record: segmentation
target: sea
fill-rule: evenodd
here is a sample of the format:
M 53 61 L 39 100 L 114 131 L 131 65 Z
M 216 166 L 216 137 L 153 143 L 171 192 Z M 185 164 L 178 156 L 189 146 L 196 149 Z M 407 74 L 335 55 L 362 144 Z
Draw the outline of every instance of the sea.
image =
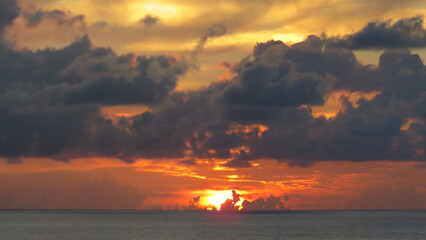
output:
M 86 211 L 64 210 L 0 210 L 0 240 L 82 240 L 87 239 L 102 240 L 175 239 L 230 239 L 234 240 L 245 239 L 385 239 L 426 239 L 426 210 L 396 211 L 295 211 L 252 213 L 224 213 L 201 211 Z

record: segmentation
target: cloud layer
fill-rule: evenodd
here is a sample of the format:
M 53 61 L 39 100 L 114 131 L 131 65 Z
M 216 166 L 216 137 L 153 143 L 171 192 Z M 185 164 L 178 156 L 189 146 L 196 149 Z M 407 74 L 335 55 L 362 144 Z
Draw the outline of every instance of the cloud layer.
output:
M 347 35 L 342 39 L 334 39 L 336 45 L 352 49 L 379 48 L 387 48 L 426 47 L 426 30 L 423 25 L 424 19 L 423 15 L 410 18 L 398 20 L 397 22 L 392 23 L 391 20 L 385 21 L 374 21 L 370 22 L 361 30 L 353 34 Z
M 178 81 L 192 66 L 194 58 L 200 53 L 209 37 L 219 37 L 226 33 L 227 27 L 217 24 L 206 30 L 188 59 L 169 56 L 138 56 L 134 54 L 118 55 L 110 48 L 94 47 L 87 35 L 61 49 L 29 50 L 17 50 L 2 42 L 0 46 L 0 116 L 0 156 L 16 163 L 23 157 L 47 157 L 64 161 L 77 157 L 115 157 L 129 162 L 139 158 L 168 158 L 186 161 L 196 158 L 226 160 L 227 167 L 249 167 L 254 159 L 272 159 L 292 165 L 309 166 L 318 161 L 340 160 L 359 161 L 376 160 L 425 161 L 426 131 L 424 104 L 426 97 L 425 67 L 419 56 L 405 48 L 425 46 L 426 40 L 422 17 L 398 20 L 394 24 L 373 22 L 354 34 L 332 39 L 311 35 L 301 42 L 290 46 L 280 41 L 272 41 L 256 44 L 252 54 L 232 68 L 236 76 L 229 81 L 216 82 L 200 90 L 181 92 L 174 91 Z M 342 109 L 334 118 L 314 117 L 311 107 L 324 105 L 330 94 L 338 91 L 379 93 L 371 100 L 361 99 L 355 103 L 345 97 L 341 98 Z M 144 104 L 151 110 L 133 117 L 123 118 L 117 123 L 101 115 L 100 108 L 111 105 Z M 350 49 L 386 48 L 377 67 L 361 64 Z M 5 14 L 0 18 L 0 32 L 3 39 L 6 29 L 20 13 L 16 1 L 7 0 L 0 3 Z M 28 22 L 36 25 L 43 19 L 62 19 L 52 12 L 37 10 L 26 17 Z

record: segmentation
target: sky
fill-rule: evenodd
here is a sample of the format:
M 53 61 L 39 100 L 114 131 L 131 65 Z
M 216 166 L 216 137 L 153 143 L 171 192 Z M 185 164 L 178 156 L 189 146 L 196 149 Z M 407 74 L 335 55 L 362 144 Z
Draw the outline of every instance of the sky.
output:
M 426 209 L 426 66 L 426 31 L 425 27 L 426 1 L 352 0 L 255 0 L 251 1 L 137 0 L 0 0 L 0 209 L 236 209 L 245 210 L 356 209 Z

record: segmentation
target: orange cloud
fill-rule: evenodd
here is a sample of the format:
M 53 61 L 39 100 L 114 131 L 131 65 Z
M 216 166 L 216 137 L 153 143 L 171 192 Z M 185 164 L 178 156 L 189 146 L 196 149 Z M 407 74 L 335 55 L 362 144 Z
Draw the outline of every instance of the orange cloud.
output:
M 406 194 L 407 201 L 415 201 L 426 194 L 426 183 L 424 179 L 424 168 L 418 167 L 418 163 L 378 162 L 352 163 L 344 162 L 321 162 L 310 168 L 292 167 L 272 161 L 256 161 L 258 166 L 246 169 L 224 169 L 220 171 L 211 171 L 213 164 L 196 160 L 197 165 L 183 166 L 178 163 L 142 160 L 133 164 L 126 164 L 117 160 L 103 161 L 82 159 L 66 164 L 51 160 L 35 161 L 25 159 L 21 166 L 12 165 L 1 163 L 0 182 L 0 207 L 5 208 L 60 208 L 92 206 L 90 202 L 70 203 L 82 198 L 87 189 L 96 187 L 128 192 L 130 197 L 125 205 L 129 208 L 156 209 L 173 209 L 188 206 L 188 200 L 200 195 L 200 207 L 212 207 L 210 198 L 218 194 L 227 193 L 234 188 L 240 193 L 242 198 L 251 201 L 261 197 L 289 195 L 289 199 L 285 204 L 292 209 L 340 209 L 353 207 L 355 201 L 365 208 L 374 208 L 376 203 L 370 200 L 368 187 L 386 184 L 397 192 L 404 191 L 399 185 L 409 186 L 413 182 L 417 183 Z M 376 193 L 383 197 L 387 196 L 384 190 Z M 139 199 L 140 207 L 135 207 L 135 199 Z M 98 206 L 109 206 L 106 201 Z M 107 180 L 104 176 L 111 176 Z

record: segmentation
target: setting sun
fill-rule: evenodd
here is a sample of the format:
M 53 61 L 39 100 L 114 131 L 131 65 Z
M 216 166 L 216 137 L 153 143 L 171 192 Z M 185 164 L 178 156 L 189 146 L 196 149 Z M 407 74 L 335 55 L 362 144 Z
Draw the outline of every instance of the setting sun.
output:
M 137 21 L 144 16 L 148 14 L 151 15 L 156 16 L 163 20 L 168 20 L 173 19 L 173 23 L 188 16 L 188 15 L 193 14 L 195 10 L 188 7 L 182 4 L 178 5 L 164 1 L 160 2 L 156 1 L 154 2 L 147 2 L 139 3 L 141 2 L 136 2 L 130 5 L 132 20 Z
M 208 198 L 208 203 L 213 206 L 217 208 L 216 209 L 220 210 L 220 205 L 225 202 L 227 198 L 231 197 L 233 196 L 229 196 L 224 192 L 220 192 L 213 195 Z
M 223 204 L 227 199 L 231 199 L 233 198 L 231 190 L 222 191 L 218 191 L 210 190 L 209 191 L 205 199 L 206 199 L 206 202 L 202 202 L 201 204 L 207 206 L 205 207 L 211 208 L 213 207 L 217 209 L 218 210 L 220 210 L 221 204 Z M 234 205 L 240 207 L 242 202 L 243 200 L 244 202 L 244 198 L 240 196 L 240 201 Z

